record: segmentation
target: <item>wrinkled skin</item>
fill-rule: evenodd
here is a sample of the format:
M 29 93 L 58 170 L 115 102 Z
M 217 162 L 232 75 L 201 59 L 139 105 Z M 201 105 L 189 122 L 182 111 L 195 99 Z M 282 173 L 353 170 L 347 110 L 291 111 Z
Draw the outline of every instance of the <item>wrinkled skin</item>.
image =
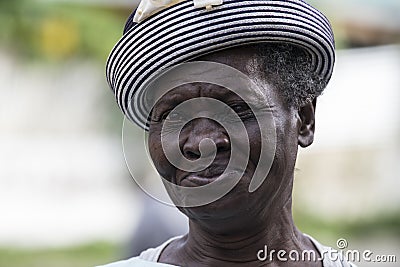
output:
M 250 142 L 250 155 L 246 171 L 237 185 L 225 196 L 214 202 L 203 206 L 179 209 L 189 217 L 189 234 L 171 243 L 162 253 L 159 261 L 180 266 L 262 266 L 268 263 L 257 261 L 257 252 L 266 245 L 271 249 L 280 249 L 301 251 L 307 249 L 317 250 L 312 243 L 295 227 L 292 217 L 292 191 L 294 172 L 298 146 L 307 147 L 313 142 L 315 101 L 300 108 L 289 107 L 277 89 L 264 80 L 255 51 L 248 47 L 240 47 L 213 53 L 197 59 L 198 60 L 219 62 L 236 68 L 256 81 L 265 90 L 270 99 L 270 108 L 275 122 L 277 143 L 274 161 L 266 179 L 259 189 L 252 193 L 247 190 L 253 173 L 258 163 L 261 148 L 260 129 L 264 125 L 259 125 L 246 104 L 240 97 L 226 89 L 210 84 L 187 84 L 176 88 L 164 95 L 154 108 L 149 133 L 149 151 L 155 166 L 160 174 L 169 181 L 182 186 L 196 186 L 196 184 L 184 178 L 191 174 L 175 168 L 166 158 L 161 143 L 161 131 L 164 120 L 170 110 L 183 101 L 194 98 L 203 97 L 215 98 L 227 104 L 235 110 L 244 123 Z M 189 122 L 182 130 L 179 137 L 180 150 L 187 159 L 194 160 L 200 157 L 199 142 L 205 138 L 211 138 L 217 146 L 217 156 L 209 168 L 193 175 L 205 178 L 218 176 L 224 170 L 231 155 L 229 136 L 221 125 L 211 119 L 201 118 Z M 267 266 L 322 266 L 320 262 L 272 262 Z M 174 119 L 179 119 L 180 114 L 170 114 Z

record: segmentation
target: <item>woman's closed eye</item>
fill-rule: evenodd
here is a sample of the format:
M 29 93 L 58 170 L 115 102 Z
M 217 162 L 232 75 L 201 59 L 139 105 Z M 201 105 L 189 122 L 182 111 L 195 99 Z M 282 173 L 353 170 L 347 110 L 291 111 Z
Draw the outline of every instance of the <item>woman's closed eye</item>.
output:
M 162 117 L 162 120 L 167 120 L 172 122 L 183 121 L 185 119 L 185 115 L 181 112 L 174 110 L 170 111 L 169 110 L 166 114 L 164 113 Z
M 168 111 L 160 112 L 153 112 L 151 116 L 151 121 L 154 122 L 163 122 L 168 119 L 168 121 L 175 121 L 182 120 L 184 117 L 181 113 L 174 110 L 166 110 Z
M 246 103 L 234 103 L 236 104 L 231 104 L 230 106 L 235 112 L 239 114 L 240 113 L 245 112 L 250 110 L 250 109 Z
M 230 107 L 241 119 L 245 119 L 254 116 L 252 111 L 250 107 L 245 103 L 244 102 L 242 103 L 233 103 L 229 105 L 229 109 Z

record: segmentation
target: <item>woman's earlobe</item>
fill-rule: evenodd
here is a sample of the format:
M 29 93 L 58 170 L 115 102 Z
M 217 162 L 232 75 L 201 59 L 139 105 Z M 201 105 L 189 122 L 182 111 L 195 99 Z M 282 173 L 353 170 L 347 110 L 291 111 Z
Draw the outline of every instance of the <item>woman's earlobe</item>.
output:
M 298 117 L 300 121 L 300 125 L 298 131 L 298 143 L 302 148 L 310 146 L 313 142 L 314 141 L 315 123 L 315 117 L 316 99 L 313 100 L 313 101 L 299 108 L 298 113 Z

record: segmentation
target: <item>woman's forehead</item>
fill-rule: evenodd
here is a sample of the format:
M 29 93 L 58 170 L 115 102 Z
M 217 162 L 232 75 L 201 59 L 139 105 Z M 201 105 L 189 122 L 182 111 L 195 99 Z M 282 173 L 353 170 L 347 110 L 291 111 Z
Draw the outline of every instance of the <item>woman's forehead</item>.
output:
M 256 70 L 261 71 L 260 64 L 260 58 L 256 48 L 254 45 L 245 45 L 243 46 L 234 47 L 218 51 L 201 56 L 192 60 L 195 61 L 210 61 L 224 64 L 233 67 L 246 74 L 253 74 Z
M 199 61 L 220 63 L 226 65 L 235 69 L 247 76 L 249 80 L 244 80 L 234 75 L 228 75 L 224 77 L 219 77 L 223 80 L 230 81 L 225 84 L 233 83 L 233 82 L 241 87 L 240 91 L 245 93 L 248 95 L 255 94 L 260 98 L 260 88 L 254 88 L 255 83 L 259 85 L 260 80 L 265 78 L 264 77 L 261 72 L 260 60 L 254 47 L 250 46 L 241 46 L 227 49 L 215 52 L 193 59 L 191 62 Z M 151 98 L 161 100 L 176 101 L 180 101 L 196 97 L 203 97 L 205 96 L 215 98 L 221 100 L 225 100 L 239 96 L 232 89 L 215 84 L 204 82 L 192 82 L 177 86 L 167 91 L 162 86 L 153 88 L 153 92 L 148 95 Z M 202 72 L 200 68 L 198 72 Z M 208 80 L 206 76 L 204 80 Z M 208 75 L 206 72 L 204 76 Z

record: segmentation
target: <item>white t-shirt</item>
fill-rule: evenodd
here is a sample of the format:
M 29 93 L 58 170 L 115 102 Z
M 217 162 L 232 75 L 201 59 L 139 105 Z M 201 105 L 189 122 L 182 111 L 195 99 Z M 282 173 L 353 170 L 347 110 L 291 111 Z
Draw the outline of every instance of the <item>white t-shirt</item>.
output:
M 157 262 L 162 252 L 166 246 L 176 239 L 180 238 L 182 236 L 178 236 L 170 239 L 165 242 L 159 246 L 155 248 L 150 248 L 142 252 L 138 257 L 134 257 L 127 260 L 120 261 L 97 267 L 178 267 L 178 266 L 162 263 Z M 324 257 L 323 262 L 323 267 L 357 267 L 352 263 L 348 262 L 339 255 L 341 254 L 336 254 L 340 257 L 331 257 L 335 260 L 333 260 L 329 257 Z M 320 243 L 310 236 L 305 234 L 313 243 L 318 250 L 321 255 L 326 255 L 328 251 L 334 250 L 332 248 L 321 245 Z

